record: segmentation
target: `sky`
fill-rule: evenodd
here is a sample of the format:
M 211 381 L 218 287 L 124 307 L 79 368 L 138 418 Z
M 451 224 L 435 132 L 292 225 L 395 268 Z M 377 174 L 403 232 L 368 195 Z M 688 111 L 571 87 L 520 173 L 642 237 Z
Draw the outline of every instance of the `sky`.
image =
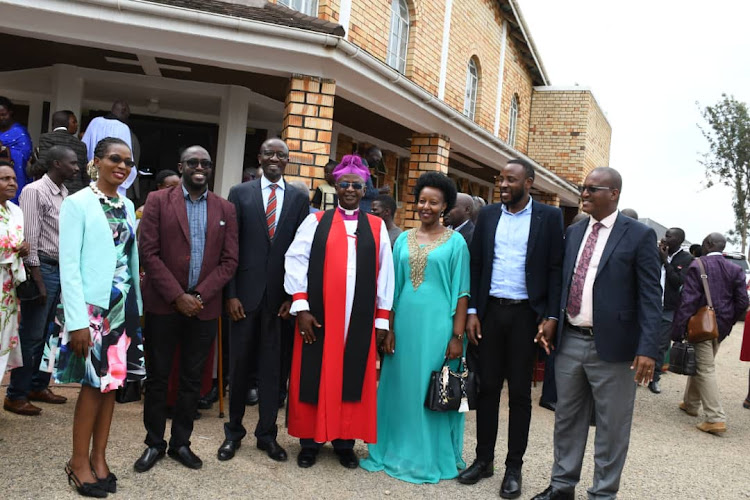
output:
M 623 187 L 619 208 L 636 208 L 640 218 L 650 218 L 667 227 L 682 227 L 690 241 L 699 243 L 710 231 L 725 232 L 734 227 L 731 190 L 722 186 L 707 188 L 705 168 L 698 162 L 709 147 L 697 125 L 703 123 L 701 107 L 719 102 L 723 93 L 734 95 L 739 101 L 750 102 L 750 39 L 747 28 L 750 17 L 750 2 L 715 0 L 708 2 L 665 0 L 635 0 L 627 2 L 594 0 L 518 0 L 552 85 L 578 85 L 590 88 L 612 127 L 610 165 L 623 175 Z

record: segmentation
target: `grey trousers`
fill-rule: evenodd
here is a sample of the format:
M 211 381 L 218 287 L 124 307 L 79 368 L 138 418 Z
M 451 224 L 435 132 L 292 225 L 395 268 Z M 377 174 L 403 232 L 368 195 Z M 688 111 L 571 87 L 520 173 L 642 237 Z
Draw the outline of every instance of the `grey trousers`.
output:
M 596 423 L 593 486 L 587 491 L 590 499 L 615 499 L 618 491 L 622 472 L 628 451 L 636 387 L 631 362 L 611 363 L 603 361 L 598 356 L 593 338 L 566 328 L 562 344 L 556 355 L 555 368 L 558 396 L 555 418 L 554 441 L 554 462 L 550 485 L 562 491 L 573 492 L 580 479 L 582 465 L 589 429 L 590 416 L 594 402 Z

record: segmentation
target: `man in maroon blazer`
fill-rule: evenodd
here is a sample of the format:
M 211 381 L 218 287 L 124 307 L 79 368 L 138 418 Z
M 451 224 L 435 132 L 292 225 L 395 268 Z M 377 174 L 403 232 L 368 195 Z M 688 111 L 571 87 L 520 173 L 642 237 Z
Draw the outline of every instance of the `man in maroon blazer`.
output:
M 192 146 L 183 151 L 178 167 L 182 180 L 179 186 L 150 193 L 145 205 L 140 226 L 140 256 L 147 275 L 142 289 L 146 316 L 145 347 L 147 375 L 144 411 L 144 423 L 147 433 L 145 442 L 148 447 L 133 466 L 138 473 L 147 471 L 165 454 L 167 443 L 164 439 L 166 420 L 167 385 L 175 348 L 180 345 L 180 383 L 173 419 L 168 454 L 189 468 L 198 469 L 203 463 L 190 449 L 190 438 L 193 428 L 193 416 L 197 409 L 202 371 L 216 334 L 222 305 L 222 289 L 234 274 L 238 263 L 238 239 L 235 206 L 207 189 L 213 166 L 209 153 L 201 146 Z

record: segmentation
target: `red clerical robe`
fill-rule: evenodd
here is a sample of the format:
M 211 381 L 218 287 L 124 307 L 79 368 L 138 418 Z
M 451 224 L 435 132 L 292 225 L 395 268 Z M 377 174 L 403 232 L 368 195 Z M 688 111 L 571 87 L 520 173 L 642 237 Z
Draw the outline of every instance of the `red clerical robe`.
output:
M 321 443 L 338 439 L 361 439 L 369 443 L 377 442 L 376 411 L 376 350 L 375 327 L 388 329 L 388 317 L 392 302 L 394 282 L 391 249 L 386 227 L 382 220 L 372 215 L 365 216 L 375 242 L 375 282 L 371 285 L 377 288 L 373 321 L 368 323 L 370 338 L 360 400 L 347 402 L 343 393 L 344 377 L 344 356 L 352 307 L 354 283 L 356 276 L 358 222 L 354 215 L 347 216 L 338 208 L 333 217 L 325 246 L 323 273 L 323 298 L 324 318 L 316 318 L 323 326 L 324 334 L 317 404 L 300 400 L 300 381 L 304 343 L 298 327 L 295 328 L 293 355 L 289 393 L 288 433 L 293 436 L 311 439 Z M 293 297 L 292 314 L 309 309 L 307 290 L 310 250 L 324 212 L 310 215 L 300 227 L 294 242 L 286 253 L 286 269 L 285 288 Z

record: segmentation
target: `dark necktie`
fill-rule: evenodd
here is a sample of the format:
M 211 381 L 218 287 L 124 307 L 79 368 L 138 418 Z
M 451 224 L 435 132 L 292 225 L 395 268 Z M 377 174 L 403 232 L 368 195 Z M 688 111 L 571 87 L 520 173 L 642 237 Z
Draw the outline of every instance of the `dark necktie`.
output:
M 585 280 L 598 237 L 599 231 L 603 226 L 599 221 L 593 225 L 590 233 L 586 241 L 583 251 L 581 255 L 571 283 L 567 306 L 567 311 L 570 317 L 575 317 L 580 313 L 582 301 L 582 296 Z
M 277 205 L 276 190 L 278 186 L 277 184 L 270 184 L 271 191 L 269 196 L 267 205 L 266 210 L 266 218 L 269 238 L 273 239 L 275 233 L 276 223 L 276 209 Z

